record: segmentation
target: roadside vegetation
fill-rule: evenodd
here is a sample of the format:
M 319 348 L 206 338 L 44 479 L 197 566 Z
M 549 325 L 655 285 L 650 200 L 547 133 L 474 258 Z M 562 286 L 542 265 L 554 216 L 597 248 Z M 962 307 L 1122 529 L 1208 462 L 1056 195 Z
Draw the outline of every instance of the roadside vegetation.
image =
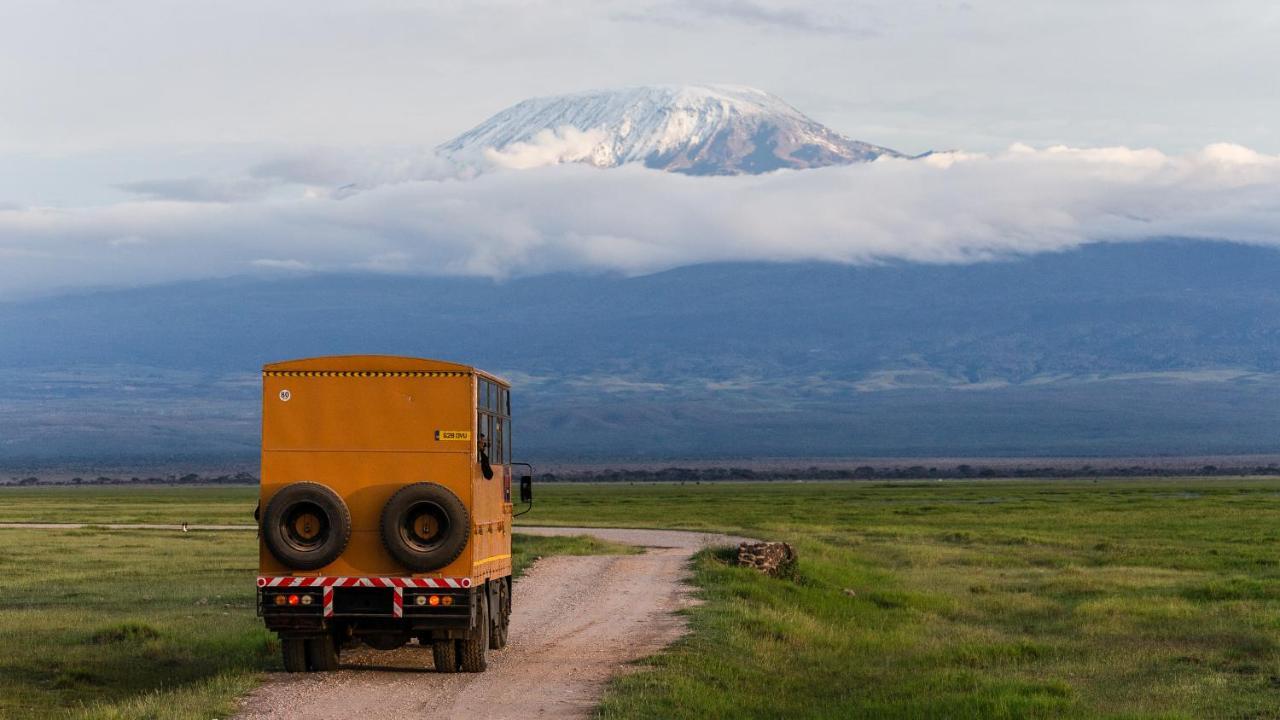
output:
M 238 697 L 253 689 L 265 671 L 280 670 L 279 646 L 255 615 L 256 537 L 252 531 L 194 532 L 0 529 L 0 628 L 0 718 L 228 718 Z M 252 508 L 254 492 L 242 488 L 237 497 L 220 488 L 186 489 L 184 500 L 163 489 L 119 489 L 62 494 L 60 490 L 1 492 L 6 520 L 65 520 L 179 522 L 169 512 L 179 506 L 191 522 L 222 522 L 232 516 L 243 519 Z M 586 538 L 547 538 L 516 535 L 513 558 L 519 573 L 540 555 L 628 552 L 632 549 Z
M 1216 479 L 540 485 L 530 523 L 723 530 L 795 544 L 801 557 L 795 576 L 777 580 L 732 565 L 725 551 L 701 552 L 691 571 L 704 603 L 688 611 L 693 634 L 613 682 L 599 713 L 606 718 L 797 718 L 1275 717 L 1280 692 L 1280 480 Z M 0 718 L 223 718 L 266 671 L 279 669 L 278 648 L 253 614 L 256 542 L 252 531 L 204 532 L 0 530 L 6 552 L 0 558 Z M 0 491 L 2 521 L 249 523 L 255 494 L 254 488 L 94 488 L 10 488 Z M 517 536 L 515 559 L 520 568 L 542 555 L 623 551 L 592 540 Z
M 726 552 L 707 551 L 696 557 L 693 572 L 704 603 L 689 612 L 693 635 L 613 683 L 599 714 L 606 718 L 777 718 L 1276 717 L 1280 697 L 1280 481 L 1252 479 L 1105 481 L 600 485 L 539 487 L 536 522 L 723 530 L 794 543 L 801 557 L 795 578 L 775 580 L 732 565 Z

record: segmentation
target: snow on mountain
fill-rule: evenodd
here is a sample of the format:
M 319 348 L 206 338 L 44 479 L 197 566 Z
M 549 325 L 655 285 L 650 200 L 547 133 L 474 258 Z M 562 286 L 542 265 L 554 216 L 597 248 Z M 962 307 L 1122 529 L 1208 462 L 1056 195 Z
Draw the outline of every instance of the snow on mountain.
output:
M 524 100 L 439 147 L 439 151 L 464 163 L 482 162 L 519 168 L 566 162 L 584 162 L 603 168 L 638 162 L 652 168 L 697 175 L 755 174 L 783 168 L 808 168 L 868 161 L 884 156 L 906 157 L 893 150 L 847 138 L 804 115 L 774 95 L 753 88 L 732 86 L 648 86 Z

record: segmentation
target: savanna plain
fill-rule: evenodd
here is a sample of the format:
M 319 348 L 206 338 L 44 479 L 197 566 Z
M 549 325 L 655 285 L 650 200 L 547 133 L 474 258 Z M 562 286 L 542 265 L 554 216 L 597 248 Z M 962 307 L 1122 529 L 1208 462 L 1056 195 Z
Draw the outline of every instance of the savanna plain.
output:
M 1210 479 L 541 485 L 528 524 L 673 528 L 722 531 L 793 543 L 801 559 L 790 577 L 772 578 L 733 565 L 727 550 L 706 550 L 695 557 L 689 576 L 702 602 L 687 611 L 691 634 L 612 683 L 597 713 L 604 718 L 814 718 L 1107 717 L 1125 718 L 1278 717 L 1280 707 L 1280 478 Z M 72 530 L 0 529 L 0 718 L 224 718 L 265 673 L 280 669 L 276 643 L 254 615 L 256 540 L 252 531 L 192 532 L 86 529 Z M 256 487 L 83 487 L 0 489 L 0 522 L 169 523 L 251 523 Z M 588 538 L 547 538 L 515 535 L 518 572 L 539 556 L 627 551 Z

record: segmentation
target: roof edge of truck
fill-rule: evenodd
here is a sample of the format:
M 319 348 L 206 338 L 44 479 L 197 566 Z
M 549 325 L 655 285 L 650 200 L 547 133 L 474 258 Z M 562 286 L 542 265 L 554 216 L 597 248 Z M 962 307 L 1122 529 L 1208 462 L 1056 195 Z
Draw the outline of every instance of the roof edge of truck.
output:
M 262 372 L 300 371 L 317 372 L 447 372 L 477 373 L 506 385 L 510 385 L 505 379 L 473 366 L 433 359 L 390 355 L 334 355 L 294 359 L 265 364 Z

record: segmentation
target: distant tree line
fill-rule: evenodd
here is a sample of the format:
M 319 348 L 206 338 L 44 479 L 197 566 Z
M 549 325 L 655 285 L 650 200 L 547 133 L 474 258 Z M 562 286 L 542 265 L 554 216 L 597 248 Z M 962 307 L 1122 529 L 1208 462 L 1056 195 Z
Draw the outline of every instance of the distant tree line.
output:
M 583 470 L 540 474 L 535 478 L 541 482 L 591 482 L 595 483 L 769 481 L 826 480 L 901 480 L 991 478 L 1171 477 L 1236 476 L 1280 476 L 1280 464 L 1257 465 L 1150 466 L 1138 465 L 1116 466 L 1101 465 L 993 466 L 962 464 L 942 466 L 911 465 L 878 466 L 865 465 L 843 468 L 826 468 L 756 469 L 736 467 Z M 75 477 L 68 480 L 42 480 L 36 476 L 0 478 L 0 485 L 14 486 L 59 485 L 250 485 L 258 483 L 258 477 L 245 471 L 233 474 L 203 475 L 195 473 L 140 477 Z
M 0 484 L 15 486 L 56 485 L 130 485 L 134 484 L 153 485 L 240 485 L 257 484 L 259 478 L 245 471 L 233 474 L 203 475 L 195 473 L 140 477 L 119 477 L 99 476 L 90 478 L 74 477 L 68 480 L 42 480 L 37 476 L 12 477 L 7 480 L 0 480 Z
M 867 465 L 845 468 L 831 468 L 755 469 L 731 467 L 690 468 L 672 467 L 657 470 L 613 469 L 538 474 L 537 480 L 545 482 L 706 482 L 731 481 L 856 480 L 909 480 L 918 479 L 1128 477 L 1272 476 L 1280 475 L 1280 465 L 1172 467 L 1132 465 L 1127 466 L 1079 465 L 990 467 L 980 465 L 958 464 L 949 466 L 873 466 Z

